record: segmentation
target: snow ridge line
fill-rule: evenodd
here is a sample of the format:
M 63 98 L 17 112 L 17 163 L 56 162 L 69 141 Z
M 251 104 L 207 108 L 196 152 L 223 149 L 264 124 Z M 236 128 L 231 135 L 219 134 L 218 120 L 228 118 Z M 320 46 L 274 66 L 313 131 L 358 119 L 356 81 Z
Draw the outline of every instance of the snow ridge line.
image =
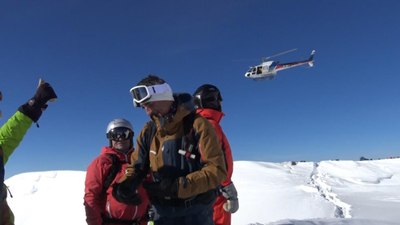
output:
M 326 175 L 321 173 L 318 168 L 319 167 L 319 163 L 314 162 L 313 170 L 310 176 L 310 180 L 311 180 L 310 184 L 316 188 L 321 196 L 325 199 L 335 205 L 335 217 L 338 218 L 352 218 L 350 211 L 351 211 L 351 205 L 348 204 L 340 200 L 337 196 L 332 190 L 332 187 L 328 185 L 325 181 L 324 177 L 326 177 Z

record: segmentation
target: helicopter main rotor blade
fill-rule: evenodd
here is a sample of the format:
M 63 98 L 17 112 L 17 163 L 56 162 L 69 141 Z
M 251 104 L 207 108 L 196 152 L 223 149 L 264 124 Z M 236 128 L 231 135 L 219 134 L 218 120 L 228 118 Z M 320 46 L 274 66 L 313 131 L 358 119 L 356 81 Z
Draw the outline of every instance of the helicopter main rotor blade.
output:
M 297 50 L 297 48 L 293 48 L 295 49 L 291 49 L 283 52 L 278 53 L 268 57 L 263 58 L 263 61 L 267 61 L 266 60 L 271 58 L 274 57 L 275 57 L 289 53 Z

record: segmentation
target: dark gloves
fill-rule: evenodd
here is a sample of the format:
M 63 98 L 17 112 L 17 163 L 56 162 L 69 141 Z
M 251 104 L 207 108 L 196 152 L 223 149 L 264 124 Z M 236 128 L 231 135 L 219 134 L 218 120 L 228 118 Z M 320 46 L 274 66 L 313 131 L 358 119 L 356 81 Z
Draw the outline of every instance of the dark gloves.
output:
M 177 198 L 178 191 L 179 185 L 178 179 L 165 178 L 160 181 L 161 182 L 149 183 L 143 183 L 143 187 L 146 189 L 148 193 L 151 198 L 161 198 L 166 199 Z
M 117 201 L 127 204 L 134 205 L 139 205 L 142 201 L 138 193 L 137 189 L 145 176 L 145 174 L 146 173 L 137 171 L 134 175 L 132 175 L 134 168 L 130 167 L 125 170 L 125 176 L 122 177 L 118 182 L 113 185 L 113 189 L 112 194 Z
M 137 191 L 137 188 L 130 179 L 128 179 L 121 183 L 116 183 L 113 185 L 113 189 L 112 194 L 115 199 L 120 202 L 123 203 L 130 205 L 139 205 L 142 201 Z
M 235 213 L 239 208 L 239 203 L 237 195 L 237 191 L 233 183 L 221 188 L 222 195 L 227 199 L 227 202 L 223 204 L 223 207 L 226 212 Z
M 18 108 L 18 110 L 27 116 L 33 120 L 31 121 L 37 122 L 39 119 L 42 113 L 47 107 L 47 102 L 50 101 L 55 101 L 57 98 L 57 96 L 50 84 L 40 79 L 39 84 L 34 96 L 26 103 L 22 105 Z

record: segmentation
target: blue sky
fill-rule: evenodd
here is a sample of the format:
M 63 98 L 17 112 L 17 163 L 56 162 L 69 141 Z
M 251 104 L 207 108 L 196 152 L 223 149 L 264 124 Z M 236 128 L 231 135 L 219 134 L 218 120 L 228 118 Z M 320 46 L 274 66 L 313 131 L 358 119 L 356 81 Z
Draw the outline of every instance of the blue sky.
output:
M 149 73 L 154 73 L 165 79 L 176 92 L 193 92 L 200 84 L 209 83 L 219 86 L 223 97 L 223 109 L 226 115 L 222 121 L 222 125 L 231 144 L 234 160 L 245 160 L 277 162 L 292 160 L 316 161 L 330 159 L 357 159 L 361 156 L 381 158 L 400 154 L 399 87 L 400 29 L 398 29 L 400 2 L 392 0 L 313 1 L 268 1 L 264 0 L 232 1 L 223 0 L 219 1 L 79 1 L 0 1 L 0 88 L 5 98 L 0 104 L 3 114 L 1 125 L 24 102 L 33 95 L 39 76 L 51 83 L 59 96 L 59 101 L 50 106 L 39 122 L 40 128 L 32 127 L 6 166 L 6 177 L 28 171 L 61 170 L 85 170 L 87 166 L 99 153 L 102 146 L 108 143 L 105 137 L 106 126 L 112 118 L 122 117 L 130 119 L 137 134 L 148 119 L 143 110 L 133 107 L 129 89 Z M 275 80 L 254 81 L 245 78 L 243 74 L 263 57 L 297 47 L 297 51 L 275 58 L 282 62 L 306 59 L 314 48 L 316 52 L 314 68 L 300 67 L 281 71 Z

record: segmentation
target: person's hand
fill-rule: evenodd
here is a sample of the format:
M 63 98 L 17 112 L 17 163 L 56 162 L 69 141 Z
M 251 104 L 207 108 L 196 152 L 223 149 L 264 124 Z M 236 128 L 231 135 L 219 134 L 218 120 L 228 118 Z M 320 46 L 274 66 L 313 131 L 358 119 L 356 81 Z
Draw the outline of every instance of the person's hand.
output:
M 117 183 L 121 183 L 125 181 L 127 179 L 131 179 L 133 177 L 135 169 L 134 171 L 134 169 L 132 165 L 128 165 L 125 169 L 123 176 L 121 176 L 121 177 L 117 182 Z
M 47 108 L 47 104 L 50 100 L 50 102 L 54 102 L 57 98 L 57 96 L 54 90 L 49 83 L 48 83 L 41 79 L 40 78 L 38 87 L 34 95 L 30 101 L 34 101 L 33 105 L 34 104 L 37 104 L 40 108 L 44 109 Z
M 228 200 L 226 201 L 228 202 L 224 203 L 223 207 L 226 212 L 235 213 L 239 208 L 239 203 L 237 195 L 237 191 L 233 183 L 221 188 L 222 195 Z
M 123 184 L 125 183 L 116 183 L 113 185 L 113 189 L 112 194 L 115 199 L 120 202 L 123 203 L 130 205 L 138 205 L 143 202 L 142 201 L 136 189 L 126 185 Z
M 120 182 L 119 181 L 114 184 L 112 188 L 113 188 L 112 193 L 113 197 L 119 202 L 131 205 L 139 205 L 142 201 L 138 193 L 137 189 L 139 181 L 137 181 L 135 177 L 131 177 Z
M 113 185 L 113 189 L 112 194 L 117 201 L 127 204 L 135 205 L 139 205 L 142 202 L 137 190 L 137 189 L 142 182 L 146 174 L 143 170 L 136 169 L 131 165 L 129 165 L 125 170 L 125 172 L 123 176 Z
M 47 103 L 50 101 L 54 101 L 58 98 L 54 90 L 49 83 L 45 82 L 44 80 L 40 79 L 39 84 L 33 97 L 26 103 L 22 105 L 18 108 L 18 110 L 27 116 L 33 120 L 31 121 L 37 122 L 42 114 L 42 113 L 47 107 Z
M 150 197 L 169 198 L 177 198 L 177 195 L 179 184 L 177 179 L 164 178 L 164 179 L 159 182 L 145 183 L 143 183 L 143 186 L 147 191 Z

